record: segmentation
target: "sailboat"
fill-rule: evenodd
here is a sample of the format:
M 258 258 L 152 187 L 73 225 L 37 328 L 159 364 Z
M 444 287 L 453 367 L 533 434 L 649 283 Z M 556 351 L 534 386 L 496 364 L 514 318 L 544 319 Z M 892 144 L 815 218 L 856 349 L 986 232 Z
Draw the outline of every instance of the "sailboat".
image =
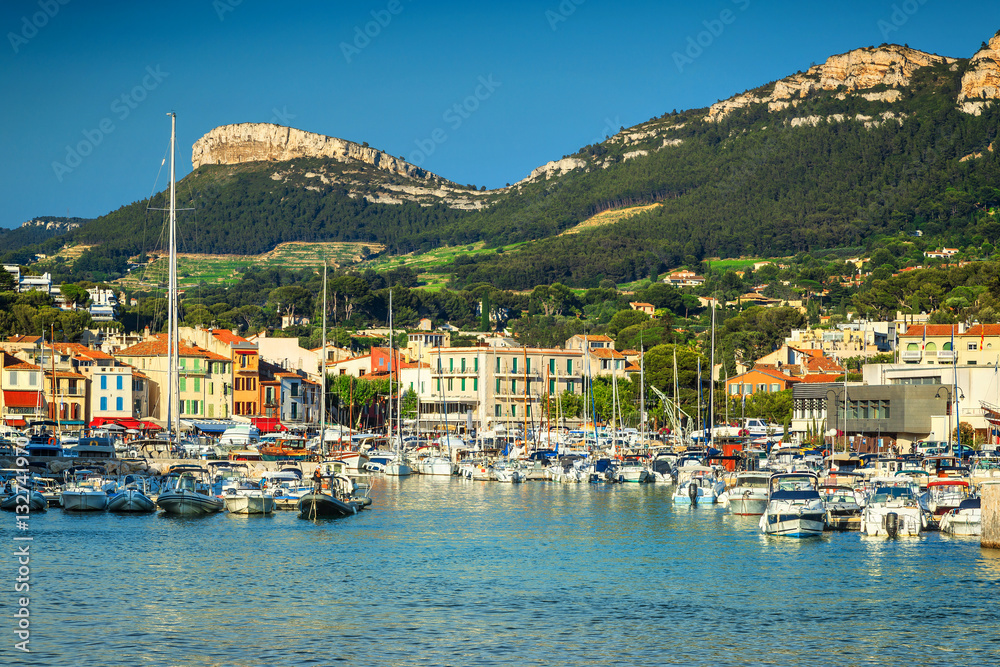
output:
M 179 438 L 180 429 L 179 410 L 178 318 L 177 291 L 175 148 L 176 132 L 176 114 L 171 112 L 170 175 L 169 236 L 168 321 L 168 367 L 167 426 L 166 440 Z M 210 495 L 203 478 L 199 484 L 198 473 L 206 474 L 202 468 L 184 471 L 168 480 L 168 486 L 158 496 L 156 504 L 168 514 L 185 515 L 196 515 L 220 512 L 224 506 L 223 499 Z

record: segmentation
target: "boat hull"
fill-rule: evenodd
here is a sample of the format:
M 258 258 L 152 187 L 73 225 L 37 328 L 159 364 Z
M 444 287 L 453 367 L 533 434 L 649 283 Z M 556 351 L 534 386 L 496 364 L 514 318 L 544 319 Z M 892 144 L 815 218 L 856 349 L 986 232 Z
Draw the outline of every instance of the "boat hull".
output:
M 108 498 L 105 492 L 95 491 L 64 491 L 61 496 L 63 509 L 67 511 L 103 511 L 107 508 Z
M 864 535 L 876 537 L 890 537 L 894 536 L 903 537 L 918 536 L 925 530 L 919 508 L 907 507 L 868 507 L 862 514 L 860 525 L 860 532 Z M 888 518 L 891 513 L 896 515 L 896 527 L 895 531 L 890 530 L 891 523 Z
M 810 537 L 822 535 L 825 527 L 825 512 L 810 512 L 801 514 L 791 513 L 766 513 L 761 516 L 760 527 L 762 532 L 769 535 L 792 537 Z
M 301 498 L 298 503 L 299 517 L 308 519 L 317 518 L 336 518 L 355 515 L 359 509 L 356 503 L 339 500 L 328 494 L 309 493 Z
M 745 516 L 758 515 L 762 515 L 766 510 L 768 502 L 766 496 L 738 495 L 731 495 L 728 500 L 728 504 L 731 514 Z
M 953 536 L 981 536 L 982 532 L 981 527 L 981 512 L 978 510 L 974 511 L 955 511 L 945 514 L 940 521 L 940 531 Z
M 226 508 L 230 513 L 237 514 L 268 514 L 274 511 L 275 505 L 275 498 L 269 494 L 261 493 L 253 494 L 241 494 L 227 495 L 224 500 Z
M 204 515 L 218 512 L 223 509 L 224 503 L 222 499 L 212 496 L 187 490 L 171 490 L 160 494 L 156 502 L 159 507 L 169 514 L 184 516 Z
M 449 476 L 453 475 L 453 467 L 450 461 L 446 459 L 435 459 L 423 462 L 420 467 L 420 473 L 426 475 Z
M 409 476 L 413 472 L 409 465 L 398 461 L 390 461 L 385 466 L 384 474 L 391 476 Z
M 36 512 L 45 511 L 48 505 L 48 501 L 40 492 L 31 490 L 30 493 L 14 493 L 9 496 L 0 503 L 0 509 L 11 511 L 15 511 L 18 505 L 22 506 L 27 505 L 29 512 Z M 20 500 L 18 496 L 21 496 Z
M 111 512 L 150 512 L 155 511 L 156 505 L 153 500 L 140 491 L 136 490 L 127 490 L 116 494 L 108 499 L 107 510 Z

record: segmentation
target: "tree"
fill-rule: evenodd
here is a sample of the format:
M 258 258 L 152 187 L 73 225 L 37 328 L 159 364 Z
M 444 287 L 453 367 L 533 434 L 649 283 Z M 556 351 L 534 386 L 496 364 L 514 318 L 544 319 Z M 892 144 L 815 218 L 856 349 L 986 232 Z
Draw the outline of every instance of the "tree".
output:
M 607 334 L 613 337 L 617 336 L 621 330 L 650 320 L 650 316 L 639 310 L 628 309 L 617 312 L 612 318 L 608 325 Z

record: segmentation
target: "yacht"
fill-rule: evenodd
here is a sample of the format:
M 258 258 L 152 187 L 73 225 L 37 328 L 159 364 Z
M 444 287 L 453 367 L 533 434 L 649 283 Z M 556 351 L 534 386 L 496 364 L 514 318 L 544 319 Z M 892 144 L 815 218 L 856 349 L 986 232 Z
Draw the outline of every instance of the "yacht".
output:
M 825 511 L 818 490 L 818 475 L 810 472 L 775 473 L 770 479 L 767 505 L 759 523 L 760 531 L 769 535 L 795 537 L 808 537 L 822 535 L 825 525 Z
M 859 530 L 862 508 L 853 487 L 842 484 L 826 482 L 819 487 L 819 491 L 826 513 L 826 522 L 829 529 L 836 530 L 845 530 L 850 531 Z

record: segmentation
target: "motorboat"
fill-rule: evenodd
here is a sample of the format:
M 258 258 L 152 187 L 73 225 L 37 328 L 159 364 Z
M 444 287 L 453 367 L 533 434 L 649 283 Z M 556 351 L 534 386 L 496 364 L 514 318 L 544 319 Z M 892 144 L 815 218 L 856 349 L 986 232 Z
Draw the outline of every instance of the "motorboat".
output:
M 952 478 L 943 478 L 929 481 L 927 485 L 927 497 L 925 503 L 928 510 L 936 516 L 940 516 L 958 507 L 969 495 L 969 483 L 963 480 Z
M 778 536 L 799 537 L 808 537 L 821 535 L 824 530 L 826 513 L 818 489 L 818 476 L 811 472 L 775 473 L 769 481 L 767 506 L 759 521 L 760 530 L 765 534 Z
M 499 482 L 506 483 L 523 483 L 526 479 L 526 475 L 517 465 L 509 462 L 500 461 L 495 464 L 492 469 L 492 479 Z
M 954 536 L 981 536 L 981 501 L 979 497 L 963 499 L 957 508 L 951 509 L 941 516 L 939 520 L 940 531 Z
M 355 487 L 354 482 L 344 473 L 333 473 L 324 484 L 327 488 L 314 489 L 300 498 L 297 505 L 300 518 L 310 519 L 327 518 L 336 518 L 354 515 L 365 506 L 363 499 L 354 498 Z
M 223 495 L 225 506 L 228 512 L 235 514 L 268 514 L 274 511 L 275 505 L 275 499 L 273 494 L 261 488 L 259 483 L 254 483 L 244 479 L 238 486 L 227 488 Z
M 645 483 L 654 481 L 645 460 L 638 457 L 631 456 L 625 458 L 617 467 L 616 473 L 617 481 L 624 483 Z
M 165 486 L 159 495 L 156 502 L 159 507 L 169 514 L 186 516 L 210 514 L 221 511 L 224 507 L 224 502 L 221 498 L 211 495 L 209 485 L 205 479 L 207 472 L 203 467 L 186 465 L 184 466 L 175 466 L 168 472 Z
M 861 516 L 860 530 L 863 535 L 885 537 L 910 536 L 918 536 L 926 529 L 927 521 L 912 479 L 900 475 L 888 478 L 875 478 L 871 480 L 873 487 Z
M 713 504 L 718 502 L 719 497 L 725 490 L 725 482 L 719 478 L 717 469 L 706 466 L 686 466 L 678 469 L 678 483 L 673 495 L 673 503 L 678 504 Z
M 428 475 L 449 476 L 453 474 L 454 466 L 449 458 L 442 456 L 428 456 L 417 460 L 416 470 L 421 474 Z
M 108 499 L 107 508 L 109 512 L 154 512 L 157 504 L 150 498 L 147 480 L 137 475 L 127 474 Z
M 828 528 L 834 530 L 845 530 L 850 531 L 859 530 L 862 508 L 854 488 L 843 484 L 827 482 L 818 487 L 826 514 L 826 523 Z
M 0 472 L 7 480 L 3 487 L 3 495 L 0 501 L 0 510 L 16 511 L 19 506 L 26 506 L 29 513 L 45 511 L 48 505 L 48 501 L 41 492 L 36 489 L 33 484 L 21 485 L 18 481 L 18 475 L 23 474 L 23 470 L 9 469 Z
M 101 473 L 88 469 L 71 469 L 64 472 L 65 484 L 61 493 L 61 501 L 64 511 L 105 511 L 108 501 L 108 495 L 103 486 L 104 481 Z
M 673 484 L 676 480 L 676 472 L 673 464 L 677 462 L 677 455 L 662 453 L 656 455 L 650 463 L 650 474 L 654 482 L 660 484 Z
M 735 484 L 720 496 L 719 501 L 735 515 L 762 515 L 766 509 L 768 502 L 768 488 L 771 474 L 767 472 L 755 471 L 745 471 L 736 473 Z

